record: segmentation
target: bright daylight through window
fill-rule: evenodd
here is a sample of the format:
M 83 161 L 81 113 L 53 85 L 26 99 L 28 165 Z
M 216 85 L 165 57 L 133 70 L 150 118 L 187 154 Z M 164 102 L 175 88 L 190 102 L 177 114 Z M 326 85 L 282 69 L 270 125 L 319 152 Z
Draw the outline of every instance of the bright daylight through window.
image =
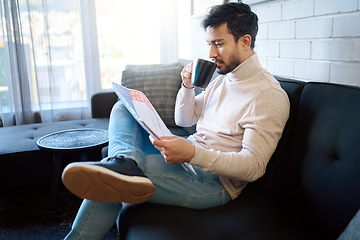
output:
M 160 39 L 159 29 L 160 9 L 158 0 L 153 1 L 143 0 L 132 1 L 106 0 L 96 0 L 96 15 L 100 61 L 100 68 L 102 88 L 111 88 L 111 82 L 119 82 L 121 78 L 121 74 L 127 64 L 160 63 Z
M 33 115 L 40 112 L 43 121 L 66 120 L 70 118 L 82 118 L 89 115 L 90 98 L 96 92 L 112 88 L 111 82 L 120 82 L 122 72 L 127 64 L 160 63 L 160 24 L 161 12 L 160 1 L 166 2 L 168 0 L 139 0 L 135 1 L 121 0 L 31 0 L 27 1 L 17 0 L 4 0 L 0 7 L 0 16 L 2 20 L 0 24 L 0 120 L 9 124 L 23 124 L 24 120 L 13 120 L 21 117 L 24 112 L 29 113 L 29 123 Z

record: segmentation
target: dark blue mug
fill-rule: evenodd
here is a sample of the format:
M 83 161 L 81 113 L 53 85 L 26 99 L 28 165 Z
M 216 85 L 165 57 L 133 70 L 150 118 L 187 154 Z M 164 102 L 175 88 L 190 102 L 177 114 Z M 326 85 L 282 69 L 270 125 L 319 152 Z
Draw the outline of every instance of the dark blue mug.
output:
M 193 65 L 191 77 L 191 82 L 192 86 L 204 89 L 207 87 L 210 82 L 216 68 L 216 64 L 210 61 L 198 58 L 193 61 Z

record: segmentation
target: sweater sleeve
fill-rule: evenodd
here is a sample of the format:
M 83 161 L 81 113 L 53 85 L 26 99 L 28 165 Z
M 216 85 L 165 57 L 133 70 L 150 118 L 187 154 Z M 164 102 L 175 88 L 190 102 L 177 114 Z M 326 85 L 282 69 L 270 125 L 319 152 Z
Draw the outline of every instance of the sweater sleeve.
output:
M 195 155 L 190 163 L 200 167 L 204 170 L 222 177 L 240 181 L 251 182 L 256 180 L 264 174 L 267 164 L 276 148 L 278 142 L 282 134 L 282 132 L 289 116 L 289 99 L 281 92 L 273 89 L 262 92 L 257 98 L 253 100 L 247 115 L 243 119 L 239 120 L 238 125 L 244 129 L 241 151 L 237 152 L 227 152 L 211 149 L 207 149 L 199 145 L 195 145 Z
M 198 119 L 199 119 L 203 103 L 203 95 L 202 93 L 196 96 L 195 97 L 195 93 L 194 89 L 189 89 L 182 86 L 178 92 L 176 100 L 175 109 L 175 123 L 179 126 L 184 127 L 188 127 L 192 126 L 197 123 Z

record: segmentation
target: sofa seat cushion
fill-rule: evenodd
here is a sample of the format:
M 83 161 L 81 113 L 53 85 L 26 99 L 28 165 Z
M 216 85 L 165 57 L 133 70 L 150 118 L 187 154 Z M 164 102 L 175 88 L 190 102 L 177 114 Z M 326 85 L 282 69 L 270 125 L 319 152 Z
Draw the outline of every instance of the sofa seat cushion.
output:
M 270 201 L 265 195 L 253 188 L 246 188 L 238 198 L 223 206 L 205 210 L 194 210 L 178 207 L 147 203 L 139 205 L 126 205 L 122 210 L 118 222 L 120 239 L 125 240 L 141 239 L 154 240 L 168 239 L 177 240 L 208 239 L 206 240 L 231 239 L 272 239 L 276 240 L 281 239 L 324 239 L 323 237 L 314 235 L 315 231 L 307 226 L 306 221 L 296 218 L 293 213 Z
M 0 128 L 0 155 L 12 153 L 23 152 L 28 151 L 39 150 L 36 144 L 37 140 L 44 135 L 59 131 L 71 129 L 86 128 L 94 128 L 107 129 L 109 119 L 103 118 L 105 119 L 97 119 L 77 120 L 57 122 L 45 123 L 32 124 L 24 125 L 12 126 Z

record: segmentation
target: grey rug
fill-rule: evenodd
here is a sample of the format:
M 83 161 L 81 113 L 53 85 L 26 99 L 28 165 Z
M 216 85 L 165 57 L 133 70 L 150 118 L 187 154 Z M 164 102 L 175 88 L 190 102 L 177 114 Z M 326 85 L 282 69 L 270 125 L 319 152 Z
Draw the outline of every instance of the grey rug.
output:
M 34 239 L 39 240 L 52 240 L 63 239 L 70 230 L 72 224 L 82 200 L 73 195 L 65 189 L 61 188 L 58 194 L 58 199 L 56 207 L 51 204 L 49 191 L 40 190 L 29 190 L 3 195 L 0 194 L 0 240 L 14 239 L 19 240 L 25 239 L 28 240 Z M 115 225 L 114 226 L 105 237 L 104 240 L 118 239 L 117 231 Z

